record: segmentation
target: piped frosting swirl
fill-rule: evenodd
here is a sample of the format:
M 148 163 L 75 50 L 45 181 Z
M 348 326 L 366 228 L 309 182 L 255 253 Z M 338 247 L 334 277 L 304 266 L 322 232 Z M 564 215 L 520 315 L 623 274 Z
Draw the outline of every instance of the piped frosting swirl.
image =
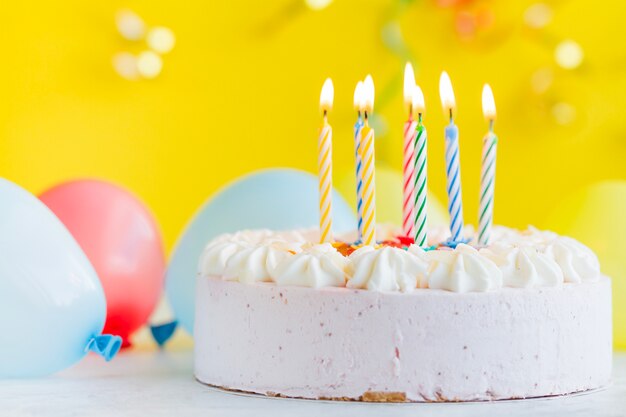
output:
M 425 276 L 428 264 L 425 260 L 402 249 L 391 247 L 384 247 L 377 249 L 370 246 L 363 246 L 349 256 L 348 272 L 349 278 L 346 287 L 383 291 L 393 291 L 410 292 L 419 287 L 423 288 L 427 285 Z
M 502 287 L 502 273 L 495 263 L 482 255 L 474 248 L 465 244 L 458 244 L 454 250 L 439 250 L 426 252 L 430 263 L 428 274 L 428 288 L 447 290 L 457 292 L 486 291 L 493 290 Z
M 237 280 L 243 283 L 274 282 L 279 285 L 292 285 L 314 287 L 345 287 L 375 291 L 410 292 L 420 288 L 427 288 L 459 292 L 490 291 L 505 287 L 534 288 L 597 280 L 601 275 L 598 259 L 590 249 L 574 239 L 530 227 L 523 231 L 497 226 L 493 228 L 492 244 L 487 247 L 476 247 L 460 243 L 455 249 L 441 247 L 426 252 L 416 245 L 405 246 L 407 240 L 395 240 L 390 228 L 386 228 L 390 239 L 378 246 L 356 246 L 348 244 L 323 244 L 311 243 L 318 238 L 314 229 L 277 232 L 267 230 L 245 231 L 219 236 L 206 246 L 199 263 L 200 276 L 220 278 L 226 280 Z

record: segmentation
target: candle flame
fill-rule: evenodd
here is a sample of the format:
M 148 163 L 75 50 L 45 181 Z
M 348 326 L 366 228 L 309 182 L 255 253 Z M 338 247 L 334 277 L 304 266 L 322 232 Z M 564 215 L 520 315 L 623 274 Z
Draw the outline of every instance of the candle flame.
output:
M 321 91 L 320 98 L 320 108 L 323 112 L 325 111 L 329 111 L 332 109 L 334 97 L 334 87 L 331 79 L 327 78 L 324 83 Z
M 363 104 L 364 104 L 363 108 L 365 112 L 372 113 L 374 107 L 375 89 L 373 81 L 371 75 L 367 75 L 363 83 Z
M 363 88 L 364 86 L 362 81 L 359 81 L 356 86 L 354 92 L 354 96 L 353 101 L 355 110 L 360 111 L 364 110 L 363 109 L 364 102 L 363 95 Z
M 447 72 L 443 71 L 441 75 L 440 80 L 440 96 L 443 108 L 446 114 L 447 115 L 455 109 L 455 98 L 450 79 Z
M 495 102 L 493 94 L 491 87 L 486 83 L 483 88 L 482 95 L 482 105 L 484 117 L 489 120 L 495 120 L 496 116 L 496 111 Z
M 425 110 L 424 96 L 422 90 L 418 85 L 414 85 L 411 97 L 413 111 L 420 114 L 423 114 Z
M 409 107 L 412 103 L 412 97 L 415 84 L 415 80 L 414 71 L 412 66 L 408 61 L 405 66 L 404 77 L 404 100 L 405 106 Z

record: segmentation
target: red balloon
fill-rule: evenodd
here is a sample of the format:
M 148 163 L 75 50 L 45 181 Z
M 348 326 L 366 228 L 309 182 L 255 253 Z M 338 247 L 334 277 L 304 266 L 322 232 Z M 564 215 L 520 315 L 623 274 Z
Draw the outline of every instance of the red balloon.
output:
M 144 204 L 128 191 L 111 183 L 97 180 L 75 180 L 56 186 L 43 193 L 40 198 L 58 217 L 65 225 L 84 251 L 98 274 L 103 287 L 107 303 L 107 316 L 103 333 L 120 335 L 123 339 L 123 346 L 129 346 L 129 336 L 147 321 L 160 298 L 164 286 L 165 258 L 162 238 L 155 220 Z

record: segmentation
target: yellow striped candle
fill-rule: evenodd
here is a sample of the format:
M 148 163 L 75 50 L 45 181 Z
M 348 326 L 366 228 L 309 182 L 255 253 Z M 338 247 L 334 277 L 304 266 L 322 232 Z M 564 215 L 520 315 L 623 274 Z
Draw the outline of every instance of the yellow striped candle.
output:
M 334 89 L 332 81 L 329 77 L 323 84 L 320 96 L 320 108 L 323 114 L 323 123 L 320 129 L 318 139 L 318 166 L 319 188 L 320 231 L 320 242 L 333 242 L 332 229 L 332 128 L 328 122 L 327 117 L 328 112 L 332 109 L 334 94 Z
M 364 125 L 361 131 L 361 144 L 359 148 L 362 161 L 362 179 L 363 189 L 362 193 L 363 201 L 363 244 L 368 245 L 376 245 L 376 215 L 375 192 L 375 152 L 374 129 L 369 126 L 369 117 L 373 111 L 374 97 L 374 86 L 372 78 L 369 74 L 365 80 L 363 86 L 364 108 Z

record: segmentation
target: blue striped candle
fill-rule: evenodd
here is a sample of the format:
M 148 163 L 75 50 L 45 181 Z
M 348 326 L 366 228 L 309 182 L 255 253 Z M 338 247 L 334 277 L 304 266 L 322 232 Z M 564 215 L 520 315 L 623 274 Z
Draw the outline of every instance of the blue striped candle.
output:
M 461 186 L 460 161 L 459 156 L 458 129 L 453 120 L 453 116 L 455 105 L 455 98 L 450 79 L 445 71 L 441 73 L 440 82 L 440 97 L 445 114 L 449 117 L 449 124 L 445 129 L 445 142 L 446 150 L 445 154 L 447 183 L 448 205 L 448 209 L 450 217 L 451 242 L 456 243 L 464 241 L 462 233 L 464 224 L 463 217 Z
M 458 136 L 458 128 L 451 119 L 449 124 L 445 129 L 445 140 L 446 150 L 445 154 L 446 162 L 447 187 L 448 201 L 448 209 L 450 217 L 450 224 L 451 240 L 457 242 L 462 240 L 462 235 L 464 224 L 462 202 L 461 181 Z
M 360 147 L 362 139 L 361 131 L 363 127 L 364 123 L 361 115 L 364 107 L 363 86 L 363 82 L 359 81 L 355 88 L 353 101 L 355 110 L 357 111 L 357 121 L 354 126 L 355 156 L 356 180 L 357 214 L 358 216 L 358 236 L 357 241 L 361 243 L 363 236 L 363 193 L 362 162 L 360 151 Z
M 359 112 L 357 121 L 354 127 L 355 153 L 356 179 L 357 215 L 358 213 L 358 242 L 362 241 L 363 231 L 363 202 L 362 189 L 363 185 L 362 178 L 362 160 L 360 154 L 361 130 L 363 126 L 363 121 Z

